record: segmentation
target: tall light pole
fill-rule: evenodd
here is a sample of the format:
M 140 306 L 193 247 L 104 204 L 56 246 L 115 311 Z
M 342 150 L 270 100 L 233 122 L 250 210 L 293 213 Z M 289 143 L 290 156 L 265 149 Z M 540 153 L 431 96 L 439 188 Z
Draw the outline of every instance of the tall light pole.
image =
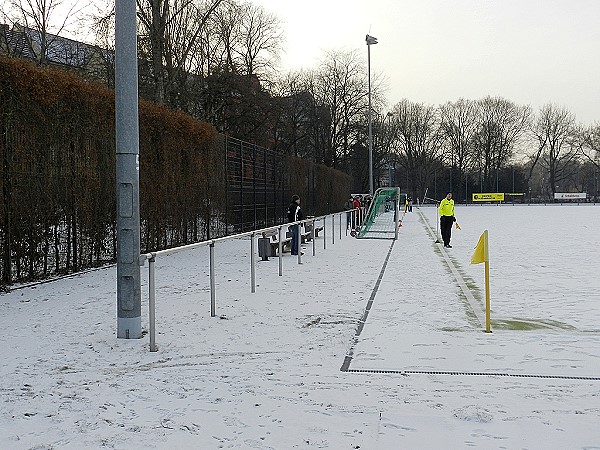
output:
M 139 259 L 140 253 L 139 171 L 138 83 L 136 19 L 136 0 L 117 0 L 115 5 L 115 69 L 116 147 L 117 261 L 117 338 L 137 339 L 142 337 L 141 322 L 141 288 Z
M 387 144 L 388 162 L 388 186 L 391 187 L 392 185 L 392 158 L 390 149 L 391 145 L 391 142 L 393 137 L 391 132 L 391 128 L 390 121 L 391 123 L 391 118 L 394 114 L 393 112 L 389 111 L 388 111 L 386 115 L 386 117 L 388 120 L 388 130 L 386 131 L 390 132 L 390 139 L 389 139 Z
M 367 34 L 365 38 L 368 49 L 368 135 L 369 157 L 369 190 L 371 197 L 374 193 L 373 174 L 373 160 L 372 137 L 372 117 L 371 84 L 370 57 L 370 46 L 378 43 L 377 38 L 374 37 Z

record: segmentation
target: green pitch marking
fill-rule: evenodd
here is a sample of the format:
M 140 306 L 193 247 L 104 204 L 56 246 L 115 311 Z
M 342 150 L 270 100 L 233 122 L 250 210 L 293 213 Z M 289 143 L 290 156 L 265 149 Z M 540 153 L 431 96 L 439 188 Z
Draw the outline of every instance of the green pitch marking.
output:
M 504 319 L 492 320 L 492 323 L 496 329 L 513 330 L 526 331 L 547 329 L 574 331 L 576 328 L 568 324 L 556 321 L 549 320 L 516 318 L 514 319 Z

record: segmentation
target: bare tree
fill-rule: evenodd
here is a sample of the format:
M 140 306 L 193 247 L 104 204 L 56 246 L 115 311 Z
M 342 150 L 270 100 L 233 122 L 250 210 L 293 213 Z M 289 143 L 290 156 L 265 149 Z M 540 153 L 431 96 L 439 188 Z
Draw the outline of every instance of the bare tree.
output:
M 164 103 L 166 98 L 166 94 L 173 82 L 175 72 L 185 72 L 191 51 L 196 47 L 202 29 L 211 15 L 224 0 L 208 0 L 204 2 L 197 0 L 137 0 L 138 10 L 138 16 L 145 32 L 142 36 L 148 39 L 154 86 L 154 98 L 157 102 Z
M 274 147 L 284 153 L 299 157 L 315 159 L 314 148 L 311 144 L 310 133 L 314 101 L 307 84 L 308 79 L 306 73 L 299 71 L 287 73 L 276 82 L 274 91 L 279 109 L 277 120 L 273 127 L 274 133 L 273 137 Z
M 479 162 L 480 176 L 486 189 L 498 188 L 498 178 L 500 169 L 508 163 L 514 154 L 517 145 L 529 126 L 531 114 L 529 106 L 519 106 L 508 100 L 497 97 L 487 97 L 477 102 L 478 110 L 478 122 L 477 131 L 474 136 L 475 156 Z
M 460 99 L 454 103 L 449 102 L 440 107 L 441 130 L 445 142 L 449 151 L 449 161 L 451 169 L 457 168 L 464 180 L 466 178 L 470 163 L 473 161 L 473 145 L 477 129 L 477 107 L 475 101 Z
M 580 137 L 580 150 L 583 157 L 592 163 L 596 168 L 600 168 L 600 122 L 582 131 Z
M 12 10 L 8 15 L 14 23 L 20 23 L 29 29 L 34 31 L 37 36 L 29 36 L 38 47 L 34 49 L 39 64 L 44 65 L 48 58 L 48 50 L 52 44 L 54 38 L 62 32 L 70 21 L 74 20 L 78 12 L 76 8 L 78 1 L 52 0 L 10 0 L 10 6 Z
M 249 76 L 257 75 L 259 79 L 266 80 L 265 73 L 274 69 L 279 57 L 283 40 L 280 21 L 276 16 L 268 12 L 263 8 L 252 3 L 244 3 L 241 8 L 241 21 L 239 25 L 239 44 L 235 49 L 240 61 L 243 73 Z
M 576 170 L 578 159 L 577 137 L 579 133 L 577 129 L 574 115 L 565 108 L 551 104 L 547 104 L 541 108 L 540 112 L 531 130 L 537 142 L 537 148 L 535 153 L 530 155 L 531 162 L 530 171 L 530 178 L 535 166 L 539 163 L 548 176 L 546 180 L 552 194 L 556 193 L 556 186 L 561 182 L 570 178 Z
M 408 182 L 407 191 L 416 196 L 422 195 L 431 178 L 435 164 L 439 161 L 442 155 L 442 142 L 437 111 L 435 107 L 409 101 L 405 99 L 394 106 L 392 120 L 397 130 L 398 160 L 400 164 L 407 172 Z
M 215 72 L 234 73 L 239 73 L 240 69 L 237 65 L 237 60 L 235 60 L 235 49 L 238 45 L 239 34 L 238 29 L 241 19 L 242 12 L 240 5 L 235 2 L 231 1 L 222 4 L 210 18 L 201 40 L 202 44 L 200 51 L 202 59 L 202 74 L 207 77 Z
M 349 156 L 353 147 L 364 138 L 365 122 L 367 116 L 368 104 L 367 100 L 368 88 L 365 83 L 366 77 L 366 69 L 365 64 L 357 51 L 329 51 L 319 65 L 319 70 L 315 71 L 315 97 L 318 104 L 329 109 L 330 123 L 329 143 L 327 147 L 330 152 L 325 158 L 325 164 L 338 168 L 347 167 Z

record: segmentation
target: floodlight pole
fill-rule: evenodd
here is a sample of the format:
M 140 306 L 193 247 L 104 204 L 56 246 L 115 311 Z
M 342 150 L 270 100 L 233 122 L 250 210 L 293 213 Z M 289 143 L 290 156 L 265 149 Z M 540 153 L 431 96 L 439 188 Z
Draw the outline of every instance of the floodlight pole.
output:
M 117 212 L 116 216 L 117 228 L 117 338 L 134 339 L 142 337 L 141 324 L 140 239 L 139 186 L 139 140 L 138 95 L 137 47 L 136 24 L 136 0 L 117 0 L 115 4 L 115 94 L 116 124 L 116 200 Z
M 372 197 L 374 192 L 373 167 L 373 159 L 372 136 L 372 111 L 371 88 L 371 81 L 370 58 L 370 46 L 378 43 L 377 38 L 374 37 L 367 34 L 365 38 L 368 49 L 368 136 L 369 158 L 369 192 Z

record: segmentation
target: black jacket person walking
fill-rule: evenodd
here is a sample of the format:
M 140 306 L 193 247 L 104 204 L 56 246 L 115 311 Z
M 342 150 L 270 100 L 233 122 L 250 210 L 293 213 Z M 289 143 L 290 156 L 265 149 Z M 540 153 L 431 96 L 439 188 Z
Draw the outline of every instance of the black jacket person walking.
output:
M 297 195 L 293 195 L 291 203 L 287 211 L 288 222 L 295 222 L 304 219 L 304 215 L 300 207 L 300 197 Z M 290 231 L 292 235 L 291 242 L 291 255 L 298 255 L 299 251 L 300 243 L 299 234 L 300 236 L 300 225 L 294 225 L 289 227 Z

